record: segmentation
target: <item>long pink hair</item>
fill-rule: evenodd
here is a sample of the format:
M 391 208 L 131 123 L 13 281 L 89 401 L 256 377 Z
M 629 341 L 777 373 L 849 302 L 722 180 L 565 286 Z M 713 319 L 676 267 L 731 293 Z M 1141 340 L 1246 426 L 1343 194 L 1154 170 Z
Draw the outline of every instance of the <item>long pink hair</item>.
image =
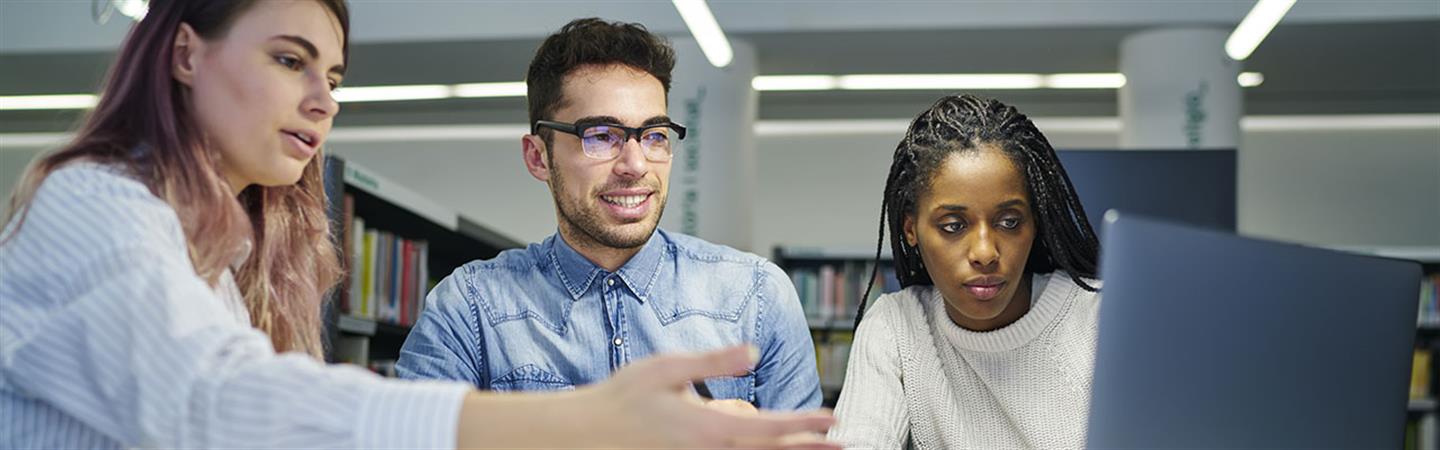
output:
M 80 125 L 72 142 L 30 164 L 12 198 L 6 222 L 13 218 L 19 220 L 10 236 L 21 231 L 26 209 L 47 175 L 71 161 L 84 160 L 125 166 L 176 211 L 184 229 L 191 260 L 197 275 L 215 287 L 220 276 L 241 253 L 246 240 L 253 242 L 253 249 L 235 276 L 255 327 L 269 334 L 276 352 L 297 351 L 320 357 L 323 353 L 321 309 L 325 294 L 341 276 L 338 258 L 330 238 L 322 178 L 323 152 L 316 155 L 304 169 L 298 184 L 274 187 L 252 186 L 236 194 L 218 171 L 219 152 L 206 147 L 190 106 L 188 88 L 172 78 L 173 42 L 181 23 L 187 23 L 206 40 L 223 38 L 233 20 L 253 4 L 255 0 L 152 0 L 146 17 L 133 27 L 122 46 L 103 86 L 99 102 Z M 319 0 L 341 24 L 348 55 L 348 10 L 343 0 Z

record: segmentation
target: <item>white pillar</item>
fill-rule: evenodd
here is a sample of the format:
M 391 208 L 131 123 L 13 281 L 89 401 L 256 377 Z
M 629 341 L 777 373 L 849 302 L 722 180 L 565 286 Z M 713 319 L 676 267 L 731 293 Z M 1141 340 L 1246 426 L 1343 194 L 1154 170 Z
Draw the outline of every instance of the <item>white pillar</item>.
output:
M 686 38 L 672 41 L 677 57 L 669 99 L 669 113 L 672 120 L 688 127 L 688 136 L 680 144 L 672 164 L 668 203 L 662 221 L 663 228 L 699 237 L 712 242 L 751 252 L 756 171 L 756 153 L 754 139 L 754 125 L 757 115 L 757 96 L 750 83 L 756 72 L 756 59 L 754 47 L 742 41 L 731 40 L 735 58 L 728 66 L 718 69 L 709 63 L 694 40 Z
M 1127 79 L 1118 96 L 1122 126 L 1120 145 L 1124 148 L 1170 149 L 1238 148 L 1243 99 L 1237 79 L 1241 64 L 1227 57 L 1223 47 L 1228 35 L 1227 30 L 1186 28 L 1145 31 L 1125 37 L 1120 50 L 1120 70 Z

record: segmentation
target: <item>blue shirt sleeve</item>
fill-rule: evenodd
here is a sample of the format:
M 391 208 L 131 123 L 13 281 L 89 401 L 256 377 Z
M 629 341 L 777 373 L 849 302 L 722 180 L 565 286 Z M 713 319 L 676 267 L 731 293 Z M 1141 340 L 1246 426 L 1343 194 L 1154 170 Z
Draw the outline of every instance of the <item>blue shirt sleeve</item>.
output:
M 482 389 L 488 389 L 488 385 L 483 336 L 479 329 L 478 315 L 472 302 L 465 298 L 463 292 L 465 267 L 461 267 L 443 280 L 427 295 L 425 307 L 402 347 L 396 366 L 397 376 L 406 379 L 436 379 L 464 381 Z
M 756 406 L 763 409 L 778 410 L 807 410 L 819 408 L 822 399 L 815 357 L 815 347 L 797 293 L 788 276 L 773 263 L 765 262 L 760 290 L 759 344 L 761 352 L 760 362 L 756 369 Z

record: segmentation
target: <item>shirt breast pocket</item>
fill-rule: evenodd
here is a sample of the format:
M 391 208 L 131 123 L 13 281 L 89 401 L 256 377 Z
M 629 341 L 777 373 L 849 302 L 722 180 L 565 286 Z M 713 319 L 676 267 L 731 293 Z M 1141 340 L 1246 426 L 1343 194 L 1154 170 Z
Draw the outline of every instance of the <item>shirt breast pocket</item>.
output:
M 490 384 L 490 389 L 496 391 L 522 392 L 527 391 L 550 391 L 573 390 L 574 386 L 571 381 L 553 371 L 531 364 L 525 364 L 494 380 Z

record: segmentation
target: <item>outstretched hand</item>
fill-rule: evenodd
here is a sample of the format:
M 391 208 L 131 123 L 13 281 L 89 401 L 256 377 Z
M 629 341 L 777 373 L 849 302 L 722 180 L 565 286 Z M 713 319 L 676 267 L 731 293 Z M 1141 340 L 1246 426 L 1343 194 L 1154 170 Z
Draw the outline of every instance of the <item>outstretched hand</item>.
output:
M 594 387 L 590 393 L 601 408 L 604 421 L 615 431 L 615 446 L 646 447 L 813 449 L 839 449 L 840 445 L 825 442 L 815 436 L 824 434 L 834 422 L 827 412 L 789 413 L 759 412 L 746 402 L 743 406 L 722 400 L 708 405 L 695 401 L 689 390 L 691 381 L 712 377 L 742 375 L 756 363 L 756 351 L 751 346 L 738 346 L 708 353 L 661 355 L 638 362 L 619 371 L 609 380 Z M 604 447 L 608 442 L 597 442 Z

